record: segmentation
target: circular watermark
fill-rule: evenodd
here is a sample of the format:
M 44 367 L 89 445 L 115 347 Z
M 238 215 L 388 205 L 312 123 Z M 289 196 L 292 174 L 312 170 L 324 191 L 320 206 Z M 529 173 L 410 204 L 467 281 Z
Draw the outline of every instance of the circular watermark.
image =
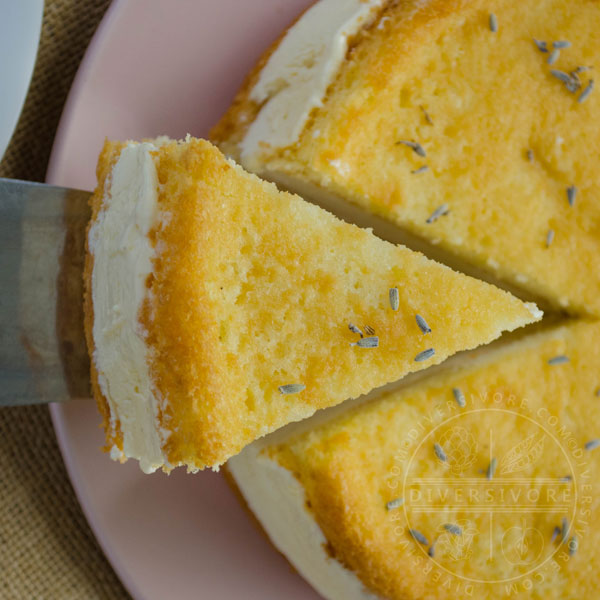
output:
M 412 429 L 397 454 L 387 485 L 402 497 L 403 524 L 399 524 L 400 511 L 389 517 L 396 522 L 395 533 L 413 541 L 414 551 L 422 554 L 431 566 L 471 584 L 509 584 L 518 580 L 526 582 L 539 575 L 550 562 L 555 568 L 557 553 L 567 560 L 577 542 L 575 522 L 577 522 L 579 446 L 555 417 L 542 408 L 536 411 L 505 407 L 509 403 L 497 401 L 505 406 L 485 406 L 481 408 L 462 408 L 451 413 L 438 410 L 436 417 Z

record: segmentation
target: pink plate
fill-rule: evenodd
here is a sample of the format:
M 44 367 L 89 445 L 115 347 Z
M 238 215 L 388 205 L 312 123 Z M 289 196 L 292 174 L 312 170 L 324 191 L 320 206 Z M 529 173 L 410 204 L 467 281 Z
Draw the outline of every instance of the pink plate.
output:
M 118 0 L 112 5 L 91 44 L 72 89 L 57 134 L 47 178 L 50 183 L 92 190 L 97 156 L 105 137 L 120 139 L 150 137 L 163 134 L 178 138 L 188 133 L 203 137 L 224 111 L 244 77 L 261 53 L 308 4 L 311 0 Z M 133 462 L 121 466 L 99 451 L 103 441 L 94 402 L 81 400 L 51 407 L 55 428 L 67 468 L 85 514 L 103 548 L 126 587 L 136 599 L 266 599 L 307 600 L 318 596 L 290 567 L 251 522 L 221 475 L 206 472 L 191 476 L 179 469 L 168 477 L 161 473 L 145 476 Z

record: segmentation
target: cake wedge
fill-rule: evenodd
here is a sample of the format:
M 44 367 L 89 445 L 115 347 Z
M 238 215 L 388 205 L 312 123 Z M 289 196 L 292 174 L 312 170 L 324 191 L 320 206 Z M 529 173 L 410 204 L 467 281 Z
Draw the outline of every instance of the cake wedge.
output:
M 98 186 L 93 196 L 85 279 L 86 334 L 92 363 L 93 390 L 104 420 L 106 447 L 115 459 L 137 458 L 145 472 L 184 465 L 191 469 L 216 468 L 250 442 L 278 428 L 435 363 L 460 350 L 486 343 L 507 331 L 539 319 L 542 312 L 499 289 L 455 272 L 407 249 L 378 239 L 370 232 L 342 222 L 325 211 L 247 173 L 208 142 L 188 137 L 185 141 L 107 142 L 98 162 Z
M 226 468 L 274 544 L 326 599 L 455 600 L 478 598 L 483 600 L 595 598 L 600 584 L 600 486 L 597 475 L 600 464 L 600 323 L 582 321 L 565 323 L 513 341 L 452 358 L 430 374 L 361 405 L 330 416 L 326 412 L 256 442 L 228 462 Z

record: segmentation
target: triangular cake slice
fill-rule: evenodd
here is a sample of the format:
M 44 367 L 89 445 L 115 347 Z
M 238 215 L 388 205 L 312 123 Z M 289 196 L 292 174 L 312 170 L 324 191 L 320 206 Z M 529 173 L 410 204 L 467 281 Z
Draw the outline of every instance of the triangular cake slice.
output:
M 600 3 L 587 0 L 540 0 L 523 2 L 499 0 L 405 0 L 319 0 L 275 44 L 251 74 L 235 102 L 212 135 L 222 149 L 248 169 L 276 182 L 363 226 L 370 222 L 379 236 L 401 242 L 399 227 L 406 243 L 465 272 L 503 281 L 508 288 L 526 291 L 531 299 L 544 298 L 554 309 L 600 315 L 600 270 L 592 268 L 600 253 L 600 179 L 597 174 L 600 133 L 600 96 L 594 89 L 594 74 L 600 63 L 600 46 L 597 42 Z
M 343 222 L 323 210 L 258 179 L 224 157 L 219 150 L 206 141 L 189 138 L 182 142 L 107 143 L 100 158 L 88 243 L 86 312 L 88 343 L 93 362 L 94 391 L 104 418 L 107 446 L 115 458 L 136 457 L 145 471 L 186 464 L 190 469 L 215 468 L 253 440 L 288 423 L 440 361 L 459 350 L 475 347 L 541 317 L 540 311 L 497 288 L 455 272 L 405 248 L 382 241 L 369 232 Z
M 435 374 L 402 384 L 402 388 L 323 421 L 328 411 L 252 444 L 226 464 L 248 504 L 276 546 L 325 598 L 411 600 L 430 598 L 440 600 L 531 598 L 533 588 L 541 599 L 594 598 L 600 585 L 600 412 L 600 323 L 581 322 L 555 327 L 494 348 L 484 348 L 468 361 L 459 355 L 441 366 Z

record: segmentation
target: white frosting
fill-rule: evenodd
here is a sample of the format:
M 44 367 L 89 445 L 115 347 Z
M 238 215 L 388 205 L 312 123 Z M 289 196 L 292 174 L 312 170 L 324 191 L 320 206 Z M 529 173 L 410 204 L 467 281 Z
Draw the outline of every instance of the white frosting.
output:
M 165 464 L 157 420 L 158 404 L 153 392 L 148 361 L 148 352 L 139 320 L 139 313 L 147 293 L 146 280 L 152 269 L 153 248 L 147 235 L 157 218 L 158 184 L 156 169 L 150 152 L 157 148 L 151 143 L 131 144 L 124 148 L 107 181 L 103 207 L 89 233 L 89 248 L 94 258 L 92 277 L 92 294 L 94 315 L 93 336 L 95 348 L 94 359 L 101 391 L 109 404 L 113 428 L 118 418 L 123 435 L 123 455 L 115 446 L 111 451 L 111 457 L 117 459 L 123 456 L 138 459 L 143 472 L 151 472 Z
M 250 171 L 260 171 L 262 146 L 266 143 L 275 148 L 284 148 L 296 142 L 313 108 L 321 106 L 327 90 L 334 79 L 347 53 L 349 39 L 374 19 L 387 0 L 319 0 L 307 11 L 288 32 L 268 60 L 250 94 L 250 99 L 263 105 L 240 144 L 241 162 Z
M 248 505 L 264 528 L 275 547 L 283 553 L 302 576 L 325 598 L 331 600 L 376 600 L 377 596 L 368 592 L 356 575 L 327 554 L 324 546 L 327 541 L 311 512 L 307 509 L 304 489 L 292 473 L 261 452 L 267 445 L 267 441 L 259 439 L 227 462 L 227 466 Z

